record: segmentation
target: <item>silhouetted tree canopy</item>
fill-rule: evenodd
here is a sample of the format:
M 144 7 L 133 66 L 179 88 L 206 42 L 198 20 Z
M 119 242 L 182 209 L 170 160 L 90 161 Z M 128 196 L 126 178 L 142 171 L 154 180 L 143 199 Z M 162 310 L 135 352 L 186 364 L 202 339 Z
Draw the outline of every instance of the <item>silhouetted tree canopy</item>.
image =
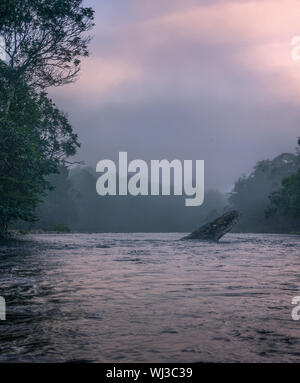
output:
M 276 157 L 272 160 L 266 160 L 258 162 L 251 173 L 247 176 L 242 177 L 236 181 L 234 188 L 230 196 L 229 201 L 231 205 L 242 213 L 241 219 L 236 227 L 237 230 L 247 232 L 289 232 L 300 229 L 299 221 L 292 220 L 290 214 L 286 214 L 281 207 L 284 205 L 289 205 L 291 209 L 294 209 L 294 199 L 287 201 L 287 196 L 298 189 L 295 181 L 296 175 L 300 166 L 300 158 L 298 150 L 296 154 L 284 153 Z M 278 212 L 276 219 L 268 220 L 265 215 L 265 210 L 268 216 L 276 211 L 278 206 Z M 284 180 L 285 190 L 278 193 L 281 187 L 283 178 Z M 269 208 L 269 197 L 271 195 L 272 204 Z M 278 204 L 280 200 L 280 210 Z
M 82 6 L 82 0 L 1 0 L 0 7 L 0 35 L 4 38 L 6 46 L 7 66 L 14 71 L 10 71 L 11 81 L 15 83 L 20 77 L 30 85 L 44 87 L 61 85 L 74 80 L 80 68 L 80 57 L 88 56 L 88 45 L 90 38 L 86 33 L 93 27 L 93 9 Z
M 36 93 L 25 85 L 22 87 L 18 87 L 9 111 L 0 122 L 0 232 L 5 231 L 9 222 L 16 219 L 31 220 L 35 218 L 34 210 L 43 191 L 50 186 L 45 177 L 50 174 L 58 172 L 59 167 L 64 163 L 65 158 L 74 154 L 78 146 L 77 135 L 73 133 L 72 128 L 65 117 L 47 97 L 45 93 Z
M 41 196 L 50 186 L 48 175 L 58 172 L 66 163 L 66 159 L 74 154 L 79 146 L 78 139 L 67 119 L 66 115 L 60 111 L 48 96 L 44 89 L 49 86 L 58 86 L 74 81 L 80 68 L 80 58 L 89 54 L 87 48 L 90 38 L 85 34 L 93 25 L 93 9 L 82 6 L 82 0 L 0 0 L 0 36 L 5 40 L 6 61 L 0 61 L 0 235 L 6 232 L 9 223 L 13 220 L 21 219 L 27 221 L 32 221 L 36 219 L 35 209 Z
M 293 220 L 297 229 L 300 229 L 300 167 L 298 171 L 283 179 L 282 182 L 282 186 L 280 190 L 273 192 L 270 196 L 270 204 L 265 211 L 266 218 L 275 217 L 281 214 Z M 298 139 L 298 156 L 300 159 L 300 153 L 299 149 L 300 145 L 300 139 Z

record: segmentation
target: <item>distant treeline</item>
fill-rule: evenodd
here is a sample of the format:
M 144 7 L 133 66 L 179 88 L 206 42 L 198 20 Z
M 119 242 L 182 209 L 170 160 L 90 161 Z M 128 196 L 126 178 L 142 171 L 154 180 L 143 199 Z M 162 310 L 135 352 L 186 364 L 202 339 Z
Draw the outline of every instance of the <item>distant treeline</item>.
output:
M 196 226 L 208 220 L 213 219 L 223 212 L 227 200 L 220 192 L 212 190 L 206 193 L 205 204 L 199 207 L 187 208 L 184 203 L 185 196 L 99 196 L 96 192 L 96 183 L 98 176 L 93 169 L 85 167 L 78 167 L 70 171 L 63 167 L 59 175 L 53 175 L 48 179 L 55 189 L 48 193 L 43 203 L 39 205 L 37 213 L 41 220 L 32 224 L 22 225 L 23 228 L 50 230 L 68 230 L 84 232 L 165 232 L 171 231 L 182 232 L 191 230 Z
M 86 167 L 80 167 L 70 170 L 62 167 L 59 175 L 53 175 L 48 179 L 54 188 L 39 206 L 37 211 L 40 221 L 21 227 L 29 229 L 92 232 L 187 232 L 202 224 L 215 218 L 227 210 L 234 208 L 241 212 L 241 218 L 234 230 L 240 232 L 280 232 L 285 233 L 300 232 L 300 155 L 298 150 L 295 154 L 285 153 L 278 156 L 272 160 L 259 161 L 249 176 L 244 176 L 237 180 L 231 193 L 227 196 L 216 190 L 206 192 L 204 205 L 197 207 L 184 207 L 184 197 L 174 196 L 114 196 L 100 197 L 95 190 L 97 175 L 93 169 Z
M 245 232 L 254 232 L 287 233 L 300 232 L 300 153 L 298 146 L 296 154 L 284 153 L 271 160 L 265 160 L 257 163 L 250 175 L 244 176 L 237 180 L 228 201 L 229 205 L 240 211 L 242 215 L 238 224 L 235 228 L 236 231 Z M 300 139 L 297 144 L 300 145 Z

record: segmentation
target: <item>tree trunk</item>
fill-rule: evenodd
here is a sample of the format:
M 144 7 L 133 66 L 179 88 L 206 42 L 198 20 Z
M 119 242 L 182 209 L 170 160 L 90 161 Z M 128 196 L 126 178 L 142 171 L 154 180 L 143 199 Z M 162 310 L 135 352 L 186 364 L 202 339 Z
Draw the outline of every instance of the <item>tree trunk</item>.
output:
M 5 237 L 7 235 L 8 227 L 8 218 L 9 217 L 5 216 L 1 218 L 0 223 L 0 238 L 3 237 Z
M 15 94 L 15 88 L 12 88 L 9 92 L 9 96 L 7 102 L 5 112 L 7 114 L 9 112 L 11 104 Z

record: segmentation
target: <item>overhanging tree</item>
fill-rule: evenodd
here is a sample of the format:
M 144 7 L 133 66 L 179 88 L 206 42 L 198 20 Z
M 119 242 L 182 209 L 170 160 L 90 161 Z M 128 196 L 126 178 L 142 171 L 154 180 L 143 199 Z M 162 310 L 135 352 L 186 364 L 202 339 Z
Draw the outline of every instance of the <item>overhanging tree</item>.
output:
M 5 119 L 0 121 L 0 233 L 5 233 L 11 220 L 20 219 L 32 222 L 35 218 L 35 208 L 42 193 L 51 186 L 47 181 L 47 175 L 58 172 L 60 166 L 65 163 L 67 157 L 73 155 L 79 145 L 77 135 L 73 133 L 72 128 L 67 119 L 47 97 L 45 93 L 35 93 L 25 85 L 22 88 L 19 86 L 7 115 Z
M 4 37 L 7 62 L 0 62 L 0 235 L 6 232 L 9 222 L 14 219 L 35 220 L 34 210 L 40 196 L 49 186 L 46 178 L 49 174 L 57 172 L 60 166 L 64 165 L 67 157 L 73 155 L 79 145 L 77 139 L 66 117 L 47 96 L 45 89 L 50 86 L 58 86 L 74 81 L 80 68 L 80 58 L 89 54 L 87 48 L 90 38 L 85 34 L 93 25 L 93 10 L 82 6 L 82 0 L 56 0 L 52 1 L 38 0 L 0 0 L 0 35 Z
M 7 57 L 7 64 L 11 68 L 16 70 L 10 74 L 12 81 L 17 81 L 20 77 L 30 85 L 43 87 L 63 85 L 75 80 L 80 68 L 80 57 L 88 56 L 88 44 L 91 38 L 85 33 L 93 27 L 93 10 L 88 7 L 82 7 L 82 0 L 1 0 L 0 7 L 0 35 L 5 39 L 5 49 Z

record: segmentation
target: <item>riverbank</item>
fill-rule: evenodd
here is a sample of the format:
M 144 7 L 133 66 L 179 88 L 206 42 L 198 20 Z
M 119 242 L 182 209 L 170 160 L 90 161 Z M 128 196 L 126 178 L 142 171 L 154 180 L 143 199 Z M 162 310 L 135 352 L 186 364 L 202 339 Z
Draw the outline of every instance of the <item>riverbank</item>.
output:
M 99 234 L 100 235 L 111 234 L 115 235 L 126 234 L 155 234 L 158 232 L 146 232 L 148 233 L 140 232 L 133 233 L 119 232 L 109 232 L 111 233 L 103 232 L 86 232 L 64 231 L 56 231 L 52 230 L 46 231 L 48 230 L 35 229 L 37 230 L 10 230 L 6 236 L 0 236 L 0 245 L 6 244 L 12 242 L 23 240 L 28 236 L 35 235 L 63 235 L 67 234 L 70 235 L 74 234 L 81 235 L 79 234 L 88 235 L 95 235 Z M 262 235 L 293 235 L 300 236 L 300 232 L 258 232 L 260 233 L 252 232 L 239 232 L 233 231 L 227 234 L 236 234 L 253 235 L 257 234 Z M 187 233 L 184 232 L 177 232 L 183 235 Z M 167 232 L 164 234 L 172 234 L 172 232 Z

